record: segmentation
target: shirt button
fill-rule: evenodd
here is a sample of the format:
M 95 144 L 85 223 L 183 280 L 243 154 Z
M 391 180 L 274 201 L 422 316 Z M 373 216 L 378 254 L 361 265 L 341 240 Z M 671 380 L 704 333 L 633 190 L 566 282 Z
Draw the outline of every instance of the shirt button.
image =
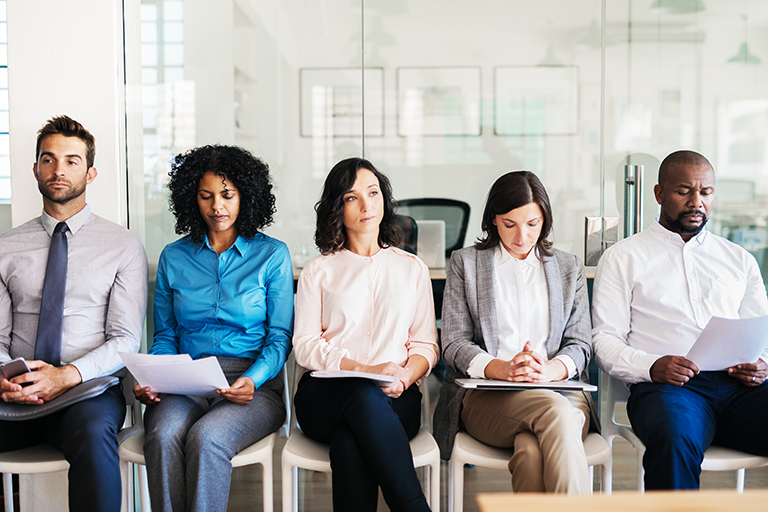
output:
M 214 304 L 214 308 L 217 308 L 218 306 L 218 304 Z
M 370 336 L 370 331 L 369 331 L 365 333 L 367 334 L 366 335 Z
M 216 282 L 218 285 L 220 283 L 220 279 L 217 279 Z
M 369 289 L 372 289 L 372 285 L 370 283 L 368 286 Z
M 218 347 L 220 346 L 220 343 L 216 342 L 218 343 L 215 343 L 215 346 Z

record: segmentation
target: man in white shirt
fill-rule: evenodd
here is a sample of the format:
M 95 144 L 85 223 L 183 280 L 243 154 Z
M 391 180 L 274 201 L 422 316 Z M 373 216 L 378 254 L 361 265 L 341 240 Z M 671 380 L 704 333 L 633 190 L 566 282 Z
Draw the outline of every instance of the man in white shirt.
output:
M 721 372 L 702 372 L 685 356 L 712 316 L 731 318 L 749 318 L 768 314 L 768 301 L 764 284 L 756 261 L 746 250 L 704 229 L 714 200 L 715 182 L 714 170 L 706 157 L 691 151 L 676 151 L 662 162 L 654 192 L 661 209 L 658 221 L 642 232 L 620 242 L 606 252 L 599 263 L 594 286 L 593 311 L 593 345 L 597 363 L 603 371 L 627 383 L 631 390 L 628 412 L 634 431 L 646 446 L 644 461 L 646 489 L 695 489 L 699 487 L 700 467 L 704 452 L 712 443 L 755 454 L 768 455 L 768 438 L 763 431 L 768 421 L 768 366 L 766 353 L 757 362 L 745 362 Z M 728 339 L 723 339 L 723 351 L 727 350 Z

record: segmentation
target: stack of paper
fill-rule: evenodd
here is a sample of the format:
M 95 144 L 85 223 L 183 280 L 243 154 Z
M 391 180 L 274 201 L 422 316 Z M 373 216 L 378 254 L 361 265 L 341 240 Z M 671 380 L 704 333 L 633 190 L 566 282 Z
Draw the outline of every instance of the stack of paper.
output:
M 230 388 L 216 357 L 209 357 L 193 361 L 188 354 L 172 355 L 154 355 L 118 352 L 120 356 L 128 369 L 141 387 L 150 387 L 152 392 L 186 395 L 217 397 L 216 390 Z

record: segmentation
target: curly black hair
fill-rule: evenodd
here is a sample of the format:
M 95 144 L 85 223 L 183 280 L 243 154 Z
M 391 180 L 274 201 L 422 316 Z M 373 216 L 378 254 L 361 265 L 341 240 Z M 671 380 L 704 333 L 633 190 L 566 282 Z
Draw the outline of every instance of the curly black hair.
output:
M 180 235 L 190 235 L 191 239 L 197 243 L 202 242 L 207 231 L 207 226 L 200 213 L 197 200 L 198 186 L 203 176 L 208 172 L 225 177 L 238 189 L 240 198 L 239 213 L 234 225 L 240 236 L 249 240 L 273 222 L 273 216 L 276 211 L 268 165 L 245 149 L 236 146 L 218 145 L 205 145 L 180 154 L 172 159 L 168 187 L 170 191 L 169 209 L 176 218 L 175 232 Z
M 365 159 L 356 157 L 346 159 L 339 162 L 333 167 L 326 178 L 321 198 L 315 205 L 315 209 L 317 216 L 315 238 L 316 245 L 323 254 L 339 251 L 347 246 L 346 229 L 344 225 L 344 207 L 343 196 L 351 190 L 357 177 L 357 172 L 361 169 L 366 169 L 370 171 L 377 177 L 382 195 L 384 211 L 379 227 L 378 242 L 380 247 L 397 247 L 400 241 L 400 234 L 394 222 L 394 218 L 397 205 L 393 197 L 391 185 L 387 177 L 375 168 L 371 162 Z

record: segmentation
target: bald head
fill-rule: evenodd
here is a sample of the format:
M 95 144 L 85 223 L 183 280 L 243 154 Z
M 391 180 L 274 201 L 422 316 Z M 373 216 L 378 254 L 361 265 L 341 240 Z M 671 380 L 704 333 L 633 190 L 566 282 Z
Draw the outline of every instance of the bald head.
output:
M 663 187 L 670 175 L 673 168 L 684 166 L 707 167 L 714 169 L 706 157 L 696 152 L 688 150 L 681 150 L 672 153 L 663 160 L 659 168 L 657 183 Z

